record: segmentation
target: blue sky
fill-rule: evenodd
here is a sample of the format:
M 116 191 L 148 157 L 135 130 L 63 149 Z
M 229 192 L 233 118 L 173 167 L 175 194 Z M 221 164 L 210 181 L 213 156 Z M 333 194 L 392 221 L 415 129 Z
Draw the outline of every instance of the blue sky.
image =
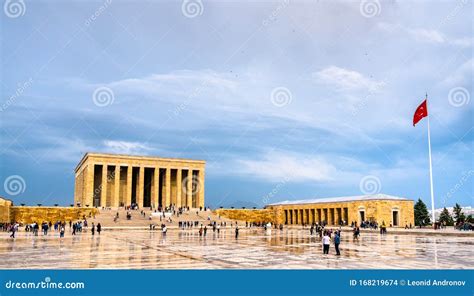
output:
M 0 195 L 11 199 L 16 203 L 69 204 L 73 201 L 74 167 L 86 151 L 152 155 L 206 159 L 206 203 L 214 207 L 247 204 L 261 205 L 284 200 L 351 195 L 378 192 L 423 200 L 430 205 L 426 117 L 415 127 L 411 126 L 413 113 L 428 91 L 432 142 L 435 201 L 436 207 L 473 204 L 473 105 L 471 101 L 473 86 L 473 5 L 471 1 L 265 1 L 255 3 L 240 1 L 67 1 L 19 1 L 4 1 L 1 28 Z M 10 2 L 18 2 L 17 11 Z

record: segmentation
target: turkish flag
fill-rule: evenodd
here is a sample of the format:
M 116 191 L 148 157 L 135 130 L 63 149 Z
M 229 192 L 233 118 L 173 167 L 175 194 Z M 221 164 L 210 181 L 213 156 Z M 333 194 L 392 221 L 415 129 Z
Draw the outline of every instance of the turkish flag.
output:
M 414 114 L 413 121 L 413 126 L 414 126 L 423 118 L 427 116 L 428 116 L 427 102 L 426 98 L 418 107 L 415 112 Z

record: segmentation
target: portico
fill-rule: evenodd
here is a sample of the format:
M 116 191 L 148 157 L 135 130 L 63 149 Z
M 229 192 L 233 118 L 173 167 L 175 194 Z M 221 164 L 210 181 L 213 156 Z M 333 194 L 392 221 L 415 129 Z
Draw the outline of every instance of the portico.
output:
M 95 153 L 86 153 L 75 169 L 75 187 L 74 200 L 76 206 L 97 207 L 119 207 L 137 204 L 139 208 L 146 207 L 154 208 L 171 206 L 196 208 L 204 207 L 204 189 L 205 161 L 188 159 L 172 158 Z

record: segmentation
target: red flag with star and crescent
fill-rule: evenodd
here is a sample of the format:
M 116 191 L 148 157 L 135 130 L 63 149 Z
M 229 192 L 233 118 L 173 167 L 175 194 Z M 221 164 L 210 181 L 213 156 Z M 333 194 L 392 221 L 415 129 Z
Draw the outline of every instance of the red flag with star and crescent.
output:
M 428 116 L 427 102 L 426 98 L 418 107 L 415 112 L 414 114 L 413 121 L 413 126 L 414 126 L 423 118 L 427 116 Z

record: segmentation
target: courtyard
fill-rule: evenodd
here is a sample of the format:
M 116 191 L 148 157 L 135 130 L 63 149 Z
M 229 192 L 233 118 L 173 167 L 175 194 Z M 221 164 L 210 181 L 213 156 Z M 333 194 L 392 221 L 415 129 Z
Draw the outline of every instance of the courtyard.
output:
M 446 236 L 423 234 L 389 234 L 382 236 L 377 233 L 362 233 L 358 241 L 353 241 L 351 232 L 343 232 L 341 239 L 341 256 L 335 256 L 333 244 L 328 255 L 322 255 L 320 237 L 310 235 L 308 229 L 298 229 L 272 230 L 271 234 L 263 229 L 242 229 L 237 240 L 232 229 L 221 229 L 220 234 L 214 233 L 210 229 L 205 237 L 200 237 L 197 230 L 169 230 L 165 237 L 158 231 L 137 230 L 133 229 L 107 230 L 98 235 L 92 236 L 90 232 L 83 232 L 73 237 L 67 230 L 65 238 L 59 239 L 58 233 L 51 232 L 44 236 L 40 233 L 36 238 L 32 233 L 18 232 L 16 239 L 10 239 L 8 233 L 0 233 L 0 269 L 458 269 L 469 268 L 474 265 L 474 236 Z

